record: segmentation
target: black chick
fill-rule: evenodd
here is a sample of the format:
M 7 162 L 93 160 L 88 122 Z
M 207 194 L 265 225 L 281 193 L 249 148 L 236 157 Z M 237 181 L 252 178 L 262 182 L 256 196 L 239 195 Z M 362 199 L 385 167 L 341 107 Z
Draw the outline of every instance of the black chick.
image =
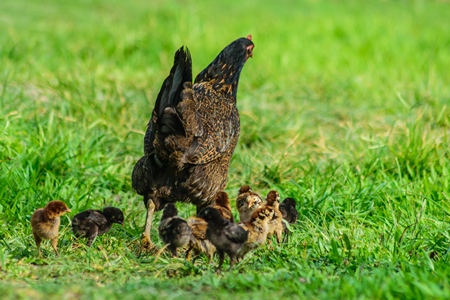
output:
M 164 208 L 163 213 L 159 227 L 158 226 L 159 235 L 168 248 L 171 252 L 173 257 L 177 257 L 177 248 L 184 247 L 188 246 L 192 238 L 192 231 L 187 222 L 183 219 L 177 216 L 178 212 L 175 205 L 172 203 L 167 203 Z
M 280 202 L 279 209 L 280 211 L 284 220 L 285 220 L 290 224 L 292 224 L 296 222 L 298 218 L 298 212 L 296 209 L 296 203 L 294 199 L 292 198 L 285 198 L 281 204 Z M 284 239 L 282 240 L 286 241 L 287 240 L 290 232 L 285 223 L 283 222 Z
M 33 234 L 38 250 L 38 256 L 41 257 L 40 246 L 42 239 L 51 239 L 51 244 L 57 256 L 59 255 L 57 248 L 58 237 L 60 222 L 60 217 L 66 213 L 71 211 L 63 201 L 57 200 L 53 200 L 48 203 L 44 208 L 40 208 L 35 211 L 32 216 L 31 221 L 32 230 Z
M 147 212 L 145 226 L 142 238 L 142 249 L 151 250 L 154 246 L 150 238 L 150 234 L 154 212 L 163 208 L 165 203 L 180 201 L 194 204 L 197 208 L 197 213 L 206 207 L 213 205 L 217 192 L 224 190 L 231 158 L 238 140 L 240 129 L 240 120 L 236 104 L 239 78 L 245 63 L 252 56 L 254 45 L 250 36 L 234 41 L 222 50 L 218 55 L 203 71 L 198 74 L 192 85 L 192 63 L 189 50 L 182 46 L 175 54 L 174 63 L 169 75 L 165 80 L 158 95 L 144 138 L 144 154 L 135 165 L 132 175 L 132 184 L 137 193 L 142 195 Z
M 105 233 L 109 231 L 114 223 L 119 224 L 123 226 L 124 222 L 124 217 L 123 213 L 119 208 L 113 207 L 107 207 L 102 210 L 87 210 L 77 214 L 73 217 L 72 222 L 72 229 L 75 236 L 79 238 L 84 237 L 88 238 L 87 246 L 90 247 L 96 237 Z
M 219 256 L 219 264 L 216 272 L 220 272 L 220 270 L 224 260 L 224 253 L 227 253 L 230 258 L 230 270 L 232 269 L 235 259 L 237 253 L 248 239 L 249 232 L 236 224 L 231 222 L 223 217 L 217 209 L 211 207 L 207 207 L 201 211 L 198 217 L 203 218 L 208 224 L 206 236 L 210 242 L 214 245 Z

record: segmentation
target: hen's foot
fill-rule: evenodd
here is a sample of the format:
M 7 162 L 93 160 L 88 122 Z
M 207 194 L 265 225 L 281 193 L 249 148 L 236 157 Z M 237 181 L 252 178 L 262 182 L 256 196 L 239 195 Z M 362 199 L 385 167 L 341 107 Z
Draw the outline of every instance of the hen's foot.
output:
M 144 234 L 142 234 L 141 243 L 141 252 L 148 253 L 153 253 L 158 251 L 156 250 L 158 250 L 154 244 L 148 236 Z

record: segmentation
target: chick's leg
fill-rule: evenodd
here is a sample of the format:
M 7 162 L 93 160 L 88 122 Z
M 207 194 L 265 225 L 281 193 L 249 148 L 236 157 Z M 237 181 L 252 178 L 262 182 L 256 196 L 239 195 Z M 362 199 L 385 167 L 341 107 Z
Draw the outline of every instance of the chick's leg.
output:
M 142 250 L 145 251 L 149 251 L 154 249 L 154 245 L 152 241 L 151 240 L 150 234 L 152 223 L 153 216 L 155 211 L 155 205 L 152 200 L 153 199 L 148 199 L 147 202 L 147 211 L 145 225 L 141 240 L 142 242 Z
M 234 255 L 230 255 L 230 267 L 229 271 L 231 271 L 234 265 L 235 257 Z
M 40 245 L 41 243 L 41 238 L 33 232 L 34 239 L 38 250 L 38 256 L 41 257 Z
M 223 263 L 224 259 L 224 252 L 222 251 L 217 250 L 217 252 L 219 256 L 219 264 L 217 270 L 216 268 L 216 273 L 219 274 L 221 270 L 221 267 Z
M 59 256 L 59 254 L 57 248 L 58 238 L 53 238 L 55 239 L 51 239 L 51 244 L 57 256 Z
M 87 246 L 90 247 L 95 239 L 98 235 L 98 226 L 92 222 L 91 222 L 89 230 L 87 232 L 88 239 Z
M 282 240 L 282 230 L 278 230 L 276 233 L 276 238 L 278 245 L 280 245 Z

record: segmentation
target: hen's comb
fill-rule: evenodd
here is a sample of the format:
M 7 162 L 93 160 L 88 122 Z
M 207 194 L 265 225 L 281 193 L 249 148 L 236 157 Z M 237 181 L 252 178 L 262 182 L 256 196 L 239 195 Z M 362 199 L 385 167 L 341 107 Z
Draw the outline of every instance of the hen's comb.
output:
M 252 35 L 248 35 L 247 38 L 247 39 L 252 40 Z

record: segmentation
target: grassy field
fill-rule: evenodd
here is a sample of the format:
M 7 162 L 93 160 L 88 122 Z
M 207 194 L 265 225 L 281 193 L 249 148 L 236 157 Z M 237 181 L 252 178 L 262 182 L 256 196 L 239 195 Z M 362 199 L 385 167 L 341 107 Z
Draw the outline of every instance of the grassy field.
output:
M 444 299 L 450 296 L 450 152 L 450 4 L 446 1 L 303 1 L 283 0 L 264 4 L 256 0 L 211 1 L 200 5 L 194 1 L 44 0 L 40 1 L 4 0 L 0 2 L 0 289 L 1 299 L 275 299 L 279 298 L 338 299 Z M 173 53 L 184 43 L 192 52 L 195 75 L 205 67 L 223 47 L 236 38 L 252 34 L 255 43 L 254 58 L 244 66 L 237 99 L 241 118 L 241 136 L 230 167 L 227 189 L 233 201 L 241 184 L 250 184 L 263 195 L 272 189 L 297 200 L 300 217 L 288 244 L 265 246 L 247 257 L 230 273 L 216 274 L 205 258 L 193 264 L 164 254 L 157 260 L 138 251 L 144 220 L 144 208 L 141 197 L 132 191 L 130 175 L 135 162 L 143 154 L 143 135 L 156 95 L 173 62 Z M 70 219 L 76 211 L 108 205 L 120 206 L 125 212 L 126 224 L 97 239 L 92 248 L 87 248 L 71 234 Z M 63 199 L 74 212 L 62 218 L 59 247 L 61 256 L 56 258 L 46 242 L 42 259 L 38 259 L 29 223 L 32 212 L 52 199 Z M 178 204 L 182 217 L 193 215 L 194 206 Z M 152 237 L 161 246 L 155 226 L 162 214 L 157 213 Z

